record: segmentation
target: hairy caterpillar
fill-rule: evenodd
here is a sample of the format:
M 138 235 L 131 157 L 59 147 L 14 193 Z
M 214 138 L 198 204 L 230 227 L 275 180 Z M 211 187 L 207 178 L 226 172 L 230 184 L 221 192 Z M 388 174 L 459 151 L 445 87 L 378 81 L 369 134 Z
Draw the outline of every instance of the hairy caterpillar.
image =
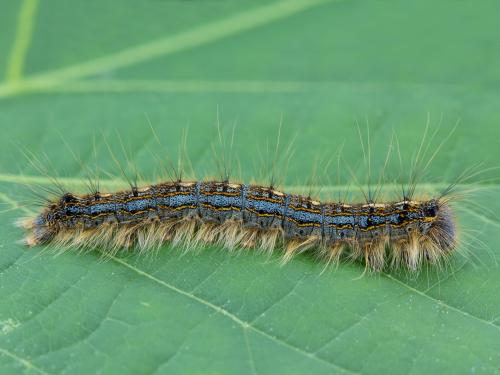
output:
M 109 194 L 75 195 L 68 193 L 52 203 L 36 218 L 22 221 L 22 226 L 32 232 L 24 241 L 31 246 L 51 241 L 59 245 L 77 247 L 100 246 L 115 251 L 135 244 L 143 251 L 169 241 L 176 243 L 183 241 L 193 245 L 200 242 L 215 243 L 231 249 L 238 247 L 255 247 L 268 251 L 284 243 L 286 260 L 296 253 L 311 248 L 317 249 L 319 255 L 329 261 L 337 261 L 348 248 L 353 259 L 363 259 L 370 269 L 380 270 L 388 259 L 393 266 L 403 265 L 412 270 L 417 269 L 424 260 L 435 263 L 452 251 L 456 244 L 456 230 L 452 210 L 444 200 L 436 199 L 425 201 L 404 201 L 379 204 L 364 204 L 322 203 L 303 196 L 287 194 L 267 187 L 224 182 L 182 182 L 164 183 L 143 188 Z
M 368 199 L 365 203 L 321 202 L 310 197 L 285 193 L 273 187 L 232 182 L 228 179 L 216 181 L 184 181 L 180 179 L 141 187 L 132 184 L 130 190 L 102 194 L 97 188 L 89 194 L 81 195 L 65 192 L 48 202 L 38 217 L 21 219 L 18 224 L 29 232 L 23 242 L 30 246 L 51 243 L 57 246 L 84 248 L 102 248 L 107 254 L 113 254 L 123 248 L 137 247 L 141 253 L 157 248 L 166 241 L 175 245 L 183 244 L 188 248 L 204 243 L 212 243 L 229 249 L 244 248 L 255 248 L 268 251 L 283 247 L 284 261 L 288 261 L 295 254 L 308 250 L 329 263 L 336 263 L 345 258 L 364 262 L 367 268 L 378 271 L 387 266 L 416 270 L 424 263 L 438 264 L 452 253 L 458 243 L 456 217 L 449 203 L 449 189 L 435 198 L 420 200 L 413 199 L 413 190 L 399 200 L 381 203 Z

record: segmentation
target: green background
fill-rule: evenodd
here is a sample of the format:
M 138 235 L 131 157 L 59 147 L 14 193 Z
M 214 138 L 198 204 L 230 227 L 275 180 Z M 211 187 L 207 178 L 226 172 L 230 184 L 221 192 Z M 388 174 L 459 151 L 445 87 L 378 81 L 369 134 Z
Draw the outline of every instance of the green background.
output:
M 106 146 L 106 141 L 122 164 L 127 164 L 122 148 L 145 180 L 156 180 L 161 172 L 156 158 L 177 158 L 184 133 L 189 129 L 185 149 L 197 178 L 218 177 L 212 149 L 232 161 L 235 179 L 266 181 L 274 159 L 287 191 L 307 191 L 308 184 L 329 200 L 352 179 L 350 168 L 362 184 L 367 182 L 356 122 L 366 138 L 369 123 L 373 173 L 380 171 L 393 134 L 397 134 L 404 165 L 409 165 L 428 124 L 431 133 L 438 129 L 427 157 L 449 136 L 428 169 L 421 192 L 429 193 L 451 182 L 468 167 L 482 163 L 479 169 L 497 166 L 500 147 L 500 38 L 498 1 L 254 1 L 49 1 L 2 1 L 0 19 L 0 221 L 0 373 L 159 373 L 204 374 L 341 373 L 364 374 L 500 373 L 500 271 L 497 265 L 499 235 L 497 171 L 488 171 L 469 180 L 476 193 L 467 201 L 459 202 L 457 212 L 464 242 L 446 270 L 424 269 L 418 276 L 395 271 L 364 275 L 362 264 L 348 264 L 323 271 L 325 266 L 304 253 L 282 268 L 277 254 L 271 256 L 245 251 L 233 256 L 221 249 L 207 248 L 183 254 L 165 245 L 156 257 L 138 257 L 128 252 L 103 262 L 98 253 L 80 254 L 71 251 L 56 257 L 38 248 L 28 249 L 16 243 L 24 234 L 12 225 L 15 219 L 35 211 L 24 185 L 51 186 L 48 176 L 57 174 L 70 190 L 84 192 L 86 169 L 97 159 L 108 187 L 125 186 Z M 234 150 L 221 150 L 216 127 L 217 115 L 227 144 L 235 127 Z M 386 185 L 408 168 L 390 160 Z M 40 172 L 22 154 L 31 151 L 48 170 Z M 282 122 L 278 158 L 273 157 L 280 122 Z M 343 160 L 338 174 L 336 153 L 343 144 Z M 293 142 L 294 156 L 288 162 L 286 148 Z M 154 127 L 161 144 L 157 143 L 149 123 Z M 318 178 L 310 178 L 316 164 Z

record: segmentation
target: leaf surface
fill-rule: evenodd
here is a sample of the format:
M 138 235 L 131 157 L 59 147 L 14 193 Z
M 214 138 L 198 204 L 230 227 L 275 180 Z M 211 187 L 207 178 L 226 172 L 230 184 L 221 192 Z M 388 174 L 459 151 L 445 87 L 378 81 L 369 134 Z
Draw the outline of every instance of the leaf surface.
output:
M 5 72 L 0 93 L 0 372 L 51 373 L 303 374 L 500 373 L 500 271 L 496 264 L 500 231 L 497 174 L 493 169 L 469 180 L 476 192 L 469 202 L 459 202 L 457 213 L 467 258 L 457 254 L 445 270 L 426 268 L 416 277 L 396 271 L 370 275 L 357 263 L 327 269 L 306 253 L 281 267 L 279 254 L 268 255 L 245 251 L 234 254 L 210 246 L 185 253 L 165 246 L 153 257 L 124 252 L 104 262 L 98 253 L 82 254 L 68 252 L 56 257 L 38 248 L 28 250 L 17 242 L 24 234 L 12 225 L 15 219 L 37 210 L 23 194 L 25 184 L 51 186 L 49 178 L 23 157 L 23 149 L 32 154 L 69 188 L 83 193 L 88 169 L 97 157 L 105 188 L 126 187 L 107 145 L 132 175 L 122 149 L 146 181 L 159 179 L 159 162 L 186 152 L 197 178 L 219 177 L 213 145 L 219 158 L 224 155 L 237 179 L 267 183 L 275 159 L 284 190 L 308 192 L 309 183 L 323 199 L 333 199 L 350 184 L 356 190 L 351 173 L 364 185 L 367 175 L 356 124 L 370 141 L 372 174 L 378 177 L 395 132 L 404 166 L 391 161 L 386 170 L 386 189 L 400 172 L 406 173 L 428 125 L 429 158 L 438 149 L 419 191 L 428 195 L 454 181 L 465 168 L 484 162 L 482 169 L 497 165 L 500 145 L 498 2 L 311 1 L 297 0 L 279 2 L 179 1 L 137 3 L 132 1 L 69 2 L 24 0 L 3 5 L 0 14 L 0 70 Z M 217 120 L 228 148 L 220 150 Z M 274 152 L 281 121 L 280 151 Z M 293 143 L 294 156 L 288 161 L 287 147 Z M 336 152 L 343 147 L 339 174 Z M 235 127 L 232 153 L 228 145 Z M 187 128 L 185 151 L 181 144 Z

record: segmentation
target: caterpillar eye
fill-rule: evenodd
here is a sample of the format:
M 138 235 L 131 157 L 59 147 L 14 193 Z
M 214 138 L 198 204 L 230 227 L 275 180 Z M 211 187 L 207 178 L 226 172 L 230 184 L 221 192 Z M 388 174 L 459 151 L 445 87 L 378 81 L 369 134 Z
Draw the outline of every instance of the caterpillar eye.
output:
M 424 210 L 425 217 L 435 217 L 437 214 L 437 208 L 433 207 L 429 207 Z

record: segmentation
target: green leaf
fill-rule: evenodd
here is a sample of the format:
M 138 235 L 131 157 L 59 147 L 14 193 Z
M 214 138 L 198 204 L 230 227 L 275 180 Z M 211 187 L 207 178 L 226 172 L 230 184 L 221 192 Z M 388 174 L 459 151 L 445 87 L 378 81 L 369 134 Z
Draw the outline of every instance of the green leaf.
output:
M 360 263 L 327 268 L 305 253 L 281 267 L 280 254 L 266 255 L 247 250 L 234 255 L 213 246 L 184 253 L 165 245 L 156 256 L 139 256 L 130 251 L 104 261 L 99 253 L 51 255 L 50 247 L 28 249 L 16 242 L 24 235 L 12 222 L 38 209 L 24 192 L 24 185 L 51 187 L 50 176 L 57 174 L 70 189 L 84 193 L 86 170 L 98 160 L 105 188 L 125 187 L 105 142 L 126 167 L 122 146 L 144 179 L 156 180 L 160 172 L 157 158 L 164 159 L 164 149 L 174 160 L 182 152 L 182 136 L 188 128 L 186 150 L 197 178 L 218 177 L 217 163 L 212 157 L 212 145 L 230 160 L 237 179 L 267 183 L 275 159 L 285 191 L 305 191 L 310 181 L 323 199 L 335 199 L 351 180 L 351 191 L 357 190 L 350 169 L 362 185 L 367 182 L 356 122 L 366 143 L 368 121 L 373 183 L 380 173 L 394 132 L 397 137 L 403 163 L 401 168 L 395 151 L 386 170 L 386 189 L 400 172 L 406 172 L 428 125 L 428 158 L 439 149 L 418 191 L 427 195 L 454 181 L 465 169 L 483 162 L 481 169 L 497 165 L 500 144 L 498 2 L 320 1 L 301 0 L 256 2 L 204 1 L 120 1 L 79 2 L 26 0 L 2 4 L 0 15 L 0 71 L 5 73 L 0 90 L 0 373 L 165 373 L 188 374 L 356 373 L 363 374 L 500 373 L 500 272 L 496 262 L 500 250 L 498 173 L 494 169 L 469 179 L 475 195 L 456 204 L 463 242 L 446 269 L 425 268 L 418 276 L 396 271 L 367 275 Z M 222 134 L 228 142 L 235 126 L 234 150 L 220 151 L 216 124 L 218 116 Z M 23 149 L 37 157 L 48 170 L 47 176 L 23 158 Z M 325 161 L 316 171 L 319 179 L 310 179 L 317 159 Z M 337 151 L 344 145 L 339 174 L 337 170 Z M 278 158 L 273 154 L 282 121 Z M 288 161 L 287 148 L 293 142 L 294 156 Z M 149 124 L 156 128 L 159 146 Z

